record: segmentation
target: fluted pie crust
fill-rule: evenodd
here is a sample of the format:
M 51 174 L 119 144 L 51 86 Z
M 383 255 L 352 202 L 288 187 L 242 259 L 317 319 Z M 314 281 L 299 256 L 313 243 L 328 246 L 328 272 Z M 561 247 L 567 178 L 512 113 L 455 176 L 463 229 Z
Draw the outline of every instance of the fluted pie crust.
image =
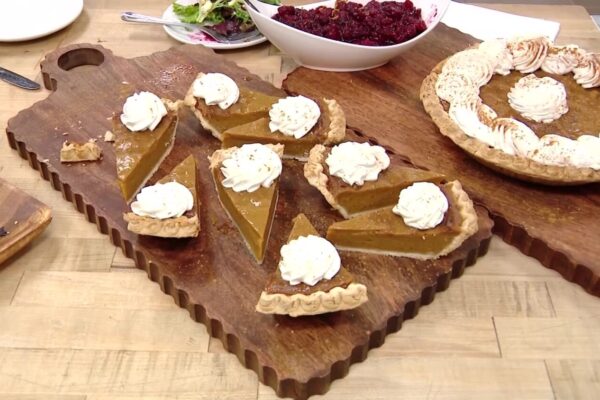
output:
M 546 165 L 525 157 L 514 156 L 497 149 L 491 147 L 479 140 L 468 136 L 450 117 L 444 108 L 441 99 L 436 95 L 435 84 L 447 59 L 439 63 L 423 81 L 420 92 L 420 96 L 425 109 L 439 129 L 441 133 L 478 161 L 492 169 L 512 177 L 531 182 L 549 185 L 559 186 L 576 185 L 600 181 L 600 172 L 591 168 L 579 168 L 571 166 Z
M 340 266 L 338 273 L 329 280 L 322 280 L 311 286 L 301 283 L 297 285 L 291 285 L 282 278 L 278 267 L 273 273 L 262 292 L 256 307 L 257 312 L 269 314 L 278 314 L 289 315 L 293 317 L 309 315 L 314 315 L 351 309 L 355 308 L 368 301 L 366 285 L 354 282 L 354 276 L 344 266 Z M 301 213 L 294 218 L 293 225 L 287 242 L 309 235 L 320 236 L 314 227 L 305 215 Z

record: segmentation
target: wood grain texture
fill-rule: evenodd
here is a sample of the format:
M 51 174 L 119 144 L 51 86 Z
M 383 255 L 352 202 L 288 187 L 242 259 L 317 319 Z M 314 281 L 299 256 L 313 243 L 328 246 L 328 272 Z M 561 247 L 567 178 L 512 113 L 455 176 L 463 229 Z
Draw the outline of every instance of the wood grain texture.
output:
M 314 96 L 330 96 L 336 98 L 346 111 L 349 126 L 410 160 L 419 167 L 443 171 L 458 178 L 473 198 L 489 210 L 495 222 L 494 232 L 526 254 L 538 259 L 542 264 L 557 271 L 566 279 L 577 283 L 593 294 L 600 296 L 600 248 L 595 238 L 600 236 L 598 213 L 600 209 L 600 183 L 572 188 L 554 188 L 525 183 L 502 176 L 476 162 L 441 134 L 423 109 L 419 96 L 421 82 L 436 64 L 448 56 L 476 42 L 473 38 L 441 24 L 419 46 L 377 69 L 352 73 L 330 73 L 299 68 L 287 77 L 284 83 L 286 90 Z
M 41 234 L 51 221 L 51 210 L 44 204 L 17 188 L 0 178 L 0 227 L 3 227 L 8 234 L 4 237 L 0 237 L 0 265 L 14 255 L 26 246 L 34 239 Z
M 353 253 L 342 253 L 343 262 L 369 290 L 371 300 L 360 309 L 318 317 L 296 319 L 255 314 L 254 307 L 267 276 L 276 267 L 279 250 L 291 228 L 291 219 L 302 210 L 323 234 L 328 224 L 341 218 L 326 205 L 320 194 L 304 180 L 300 162 L 286 161 L 280 184 L 280 197 L 265 263 L 260 268 L 254 264 L 240 236 L 219 204 L 207 168 L 207 158 L 220 144 L 200 128 L 199 124 L 189 111 L 182 112 L 175 148 L 155 176 L 161 176 L 191 152 L 199 165 L 200 195 L 203 231 L 198 239 L 176 241 L 137 236 L 126 231 L 121 215 L 127 208 L 115 183 L 114 154 L 110 145 L 100 142 L 104 152 L 102 162 L 70 165 L 58 163 L 58 150 L 65 137 L 60 133 L 69 128 L 69 140 L 84 141 L 110 128 L 107 118 L 121 109 L 119 92 L 124 82 L 138 90 L 151 90 L 160 96 L 173 99 L 182 98 L 198 71 L 220 70 L 250 86 L 277 93 L 277 89 L 206 49 L 192 46 L 177 46 L 168 51 L 130 60 L 114 56 L 103 47 L 90 45 L 73 45 L 48 55 L 42 65 L 44 82 L 55 91 L 49 98 L 20 113 L 8 123 L 9 142 L 69 201 L 130 257 L 180 305 L 188 310 L 192 318 L 205 324 L 210 334 L 221 339 L 227 350 L 236 354 L 245 366 L 256 371 L 260 380 L 273 387 L 279 395 L 301 398 L 327 391 L 331 380 L 345 376 L 351 363 L 364 360 L 369 349 L 383 344 L 386 334 L 400 329 L 403 320 L 415 316 L 420 305 L 430 303 L 438 290 L 443 290 L 487 249 L 492 224 L 483 208 L 478 210 L 481 230 L 450 256 L 433 262 L 425 262 Z

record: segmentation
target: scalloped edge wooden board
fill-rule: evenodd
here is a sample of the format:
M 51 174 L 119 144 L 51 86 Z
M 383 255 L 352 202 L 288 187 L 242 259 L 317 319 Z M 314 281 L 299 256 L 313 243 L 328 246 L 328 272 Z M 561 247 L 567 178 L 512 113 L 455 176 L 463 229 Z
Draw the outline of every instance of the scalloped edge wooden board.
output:
M 301 68 L 291 73 L 282 86 L 289 92 L 301 91 L 308 96 L 333 95 L 346 111 L 348 125 L 357 132 L 404 157 L 415 165 L 426 169 L 442 170 L 460 180 L 473 199 L 487 208 L 495 222 L 494 233 L 527 255 L 536 258 L 546 267 L 556 270 L 566 279 L 576 283 L 595 296 L 600 296 L 600 245 L 596 239 L 600 236 L 600 224 L 596 223 L 600 209 L 600 183 L 574 187 L 551 187 L 522 182 L 502 175 L 480 164 L 441 134 L 424 109 L 419 96 L 422 81 L 441 60 L 479 41 L 441 23 L 422 43 L 381 68 L 353 73 L 329 73 Z
M 51 211 L 49 207 L 16 187 L 0 178 L 0 227 L 4 227 L 8 233 L 5 237 L 0 237 L 0 265 L 17 253 L 43 232 L 52 220 Z
M 101 162 L 73 165 L 60 164 L 57 151 L 66 137 L 61 134 L 67 130 L 69 140 L 81 142 L 101 136 L 110 125 L 111 112 L 120 112 L 123 93 L 132 88 L 149 90 L 171 99 L 181 98 L 199 70 L 222 71 L 252 86 L 273 92 L 280 91 L 209 50 L 196 46 L 178 46 L 164 52 L 129 60 L 113 56 L 108 50 L 96 45 L 73 45 L 49 54 L 41 65 L 46 85 L 55 90 L 48 98 L 23 111 L 9 121 L 7 132 L 9 143 L 57 190 L 104 233 L 154 281 L 196 320 L 205 324 L 209 333 L 223 342 L 225 348 L 236 355 L 243 365 L 254 370 L 262 382 L 272 387 L 278 395 L 301 399 L 327 391 L 332 380 L 346 376 L 351 364 L 365 359 L 369 349 L 383 344 L 386 335 L 399 329 L 405 319 L 414 317 L 421 305 L 431 303 L 437 291 L 447 288 L 451 279 L 457 277 L 487 251 L 491 235 L 492 223 L 484 209 L 478 208 L 480 230 L 459 249 L 440 260 L 427 262 L 342 252 L 342 261 L 370 291 L 370 301 L 358 309 L 315 317 L 295 318 L 257 314 L 254 307 L 269 274 L 277 265 L 279 247 L 283 244 L 291 226 L 291 219 L 300 211 L 305 212 L 321 233 L 329 223 L 340 218 L 324 201 L 316 189 L 309 186 L 302 176 L 302 166 L 298 162 L 286 161 L 280 184 L 280 197 L 268 251 L 263 266 L 256 266 L 237 231 L 219 204 L 208 169 L 207 155 L 218 148 L 218 142 L 205 132 L 189 110 L 182 111 L 175 147 L 152 180 L 158 178 L 191 152 L 197 157 L 202 231 L 198 239 L 165 239 L 138 237 L 126 230 L 120 214 L 128 208 L 117 189 L 112 145 L 97 140 L 104 152 Z M 99 65 L 66 70 L 89 63 Z M 394 162 L 403 162 L 393 155 Z

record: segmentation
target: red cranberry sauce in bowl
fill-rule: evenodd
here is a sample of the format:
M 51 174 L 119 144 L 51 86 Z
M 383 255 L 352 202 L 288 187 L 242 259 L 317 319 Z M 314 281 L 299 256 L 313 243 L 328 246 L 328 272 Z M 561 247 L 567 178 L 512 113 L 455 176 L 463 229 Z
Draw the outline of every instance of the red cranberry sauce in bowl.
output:
M 349 1 L 337 0 L 334 8 L 322 6 L 312 9 L 304 9 L 291 6 L 281 6 L 272 18 L 277 21 L 302 31 L 333 40 L 360 45 L 371 46 L 388 46 L 408 41 L 428 29 L 421 15 L 421 9 L 415 7 L 411 0 L 407 0 L 403 2 L 393 1 L 385 1 L 381 2 L 373 0 L 364 5 Z

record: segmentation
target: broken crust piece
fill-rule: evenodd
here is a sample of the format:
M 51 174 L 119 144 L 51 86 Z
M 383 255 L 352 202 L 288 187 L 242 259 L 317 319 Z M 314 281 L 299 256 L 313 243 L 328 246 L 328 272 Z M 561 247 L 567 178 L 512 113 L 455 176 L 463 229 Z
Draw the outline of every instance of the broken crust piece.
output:
M 267 314 L 280 314 L 289 315 L 293 317 L 304 315 L 314 315 L 352 309 L 356 308 L 368 300 L 366 286 L 359 283 L 352 283 L 345 287 L 336 287 L 327 292 L 320 291 L 306 295 L 304 294 L 296 294 L 289 296 L 278 293 L 274 293 L 270 294 L 263 291 L 256 306 L 256 311 Z
M 100 159 L 102 154 L 101 148 L 96 144 L 94 139 L 90 139 L 89 141 L 83 144 L 65 141 L 60 150 L 60 161 L 64 163 L 89 161 L 95 161 Z

